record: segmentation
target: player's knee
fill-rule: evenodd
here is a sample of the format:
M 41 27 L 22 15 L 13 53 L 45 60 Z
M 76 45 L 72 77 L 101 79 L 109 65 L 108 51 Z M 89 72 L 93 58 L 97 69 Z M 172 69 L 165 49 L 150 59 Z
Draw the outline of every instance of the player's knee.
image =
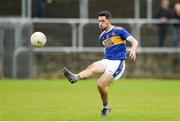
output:
M 96 84 L 98 88 L 99 88 L 103 89 L 106 85 L 102 82 L 97 82 L 97 84 Z

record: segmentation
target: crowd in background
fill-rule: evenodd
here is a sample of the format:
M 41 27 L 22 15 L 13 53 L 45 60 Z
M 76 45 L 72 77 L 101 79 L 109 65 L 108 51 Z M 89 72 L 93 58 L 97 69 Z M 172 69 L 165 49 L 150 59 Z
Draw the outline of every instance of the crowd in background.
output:
M 176 20 L 180 21 L 180 3 L 178 3 L 174 4 L 173 11 L 170 9 L 170 1 L 168 0 L 162 0 L 160 9 L 159 10 L 156 16 L 156 18 L 159 18 L 161 22 L 161 24 L 159 24 L 159 46 L 162 47 L 164 46 L 164 42 L 169 29 L 169 24 L 165 23 L 169 20 L 167 19 L 178 19 Z M 180 41 L 180 24 L 173 24 L 173 46 L 177 46 Z

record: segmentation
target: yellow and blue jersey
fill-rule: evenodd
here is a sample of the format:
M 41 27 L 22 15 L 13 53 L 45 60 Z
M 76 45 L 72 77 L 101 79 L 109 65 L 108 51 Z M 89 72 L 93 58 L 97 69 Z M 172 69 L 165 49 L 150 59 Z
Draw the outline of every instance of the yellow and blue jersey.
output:
M 112 26 L 112 27 L 109 31 L 105 32 L 105 31 L 101 33 L 100 37 L 99 38 L 99 42 L 103 48 L 104 46 L 105 48 L 105 54 L 104 59 L 115 60 L 122 60 L 126 59 L 126 41 L 129 36 L 130 36 L 129 32 L 125 29 L 120 27 Z

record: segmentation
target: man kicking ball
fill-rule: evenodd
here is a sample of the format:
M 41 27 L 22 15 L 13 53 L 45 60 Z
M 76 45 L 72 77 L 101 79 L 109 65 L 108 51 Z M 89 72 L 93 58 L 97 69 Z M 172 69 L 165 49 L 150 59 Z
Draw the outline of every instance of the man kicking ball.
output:
M 108 116 L 109 113 L 111 109 L 110 108 L 108 104 L 108 93 L 107 88 L 108 84 L 112 83 L 113 80 L 118 80 L 122 75 L 125 69 L 126 51 L 126 41 L 130 42 L 132 46 L 128 49 L 129 55 L 129 56 L 134 62 L 136 58 L 136 51 L 138 43 L 136 39 L 125 29 L 121 27 L 113 26 L 111 23 L 111 13 L 107 11 L 103 11 L 98 14 L 98 20 L 99 28 L 103 31 L 100 36 L 99 39 L 101 46 L 105 48 L 105 54 L 103 59 L 95 62 L 89 66 L 84 70 L 77 74 L 72 73 L 72 72 L 65 67 L 63 71 L 65 76 L 69 81 L 70 83 L 74 83 L 78 81 L 78 80 L 85 79 L 89 78 L 95 74 L 100 74 L 100 76 L 97 81 L 97 87 L 102 99 L 103 108 L 101 111 L 101 115 L 104 116 Z

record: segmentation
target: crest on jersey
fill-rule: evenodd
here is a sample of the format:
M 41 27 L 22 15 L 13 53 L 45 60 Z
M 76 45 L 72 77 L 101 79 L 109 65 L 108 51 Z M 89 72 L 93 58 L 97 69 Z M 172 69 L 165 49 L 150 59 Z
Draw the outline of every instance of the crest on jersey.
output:
M 112 36 L 115 36 L 116 33 L 114 32 L 112 32 Z

